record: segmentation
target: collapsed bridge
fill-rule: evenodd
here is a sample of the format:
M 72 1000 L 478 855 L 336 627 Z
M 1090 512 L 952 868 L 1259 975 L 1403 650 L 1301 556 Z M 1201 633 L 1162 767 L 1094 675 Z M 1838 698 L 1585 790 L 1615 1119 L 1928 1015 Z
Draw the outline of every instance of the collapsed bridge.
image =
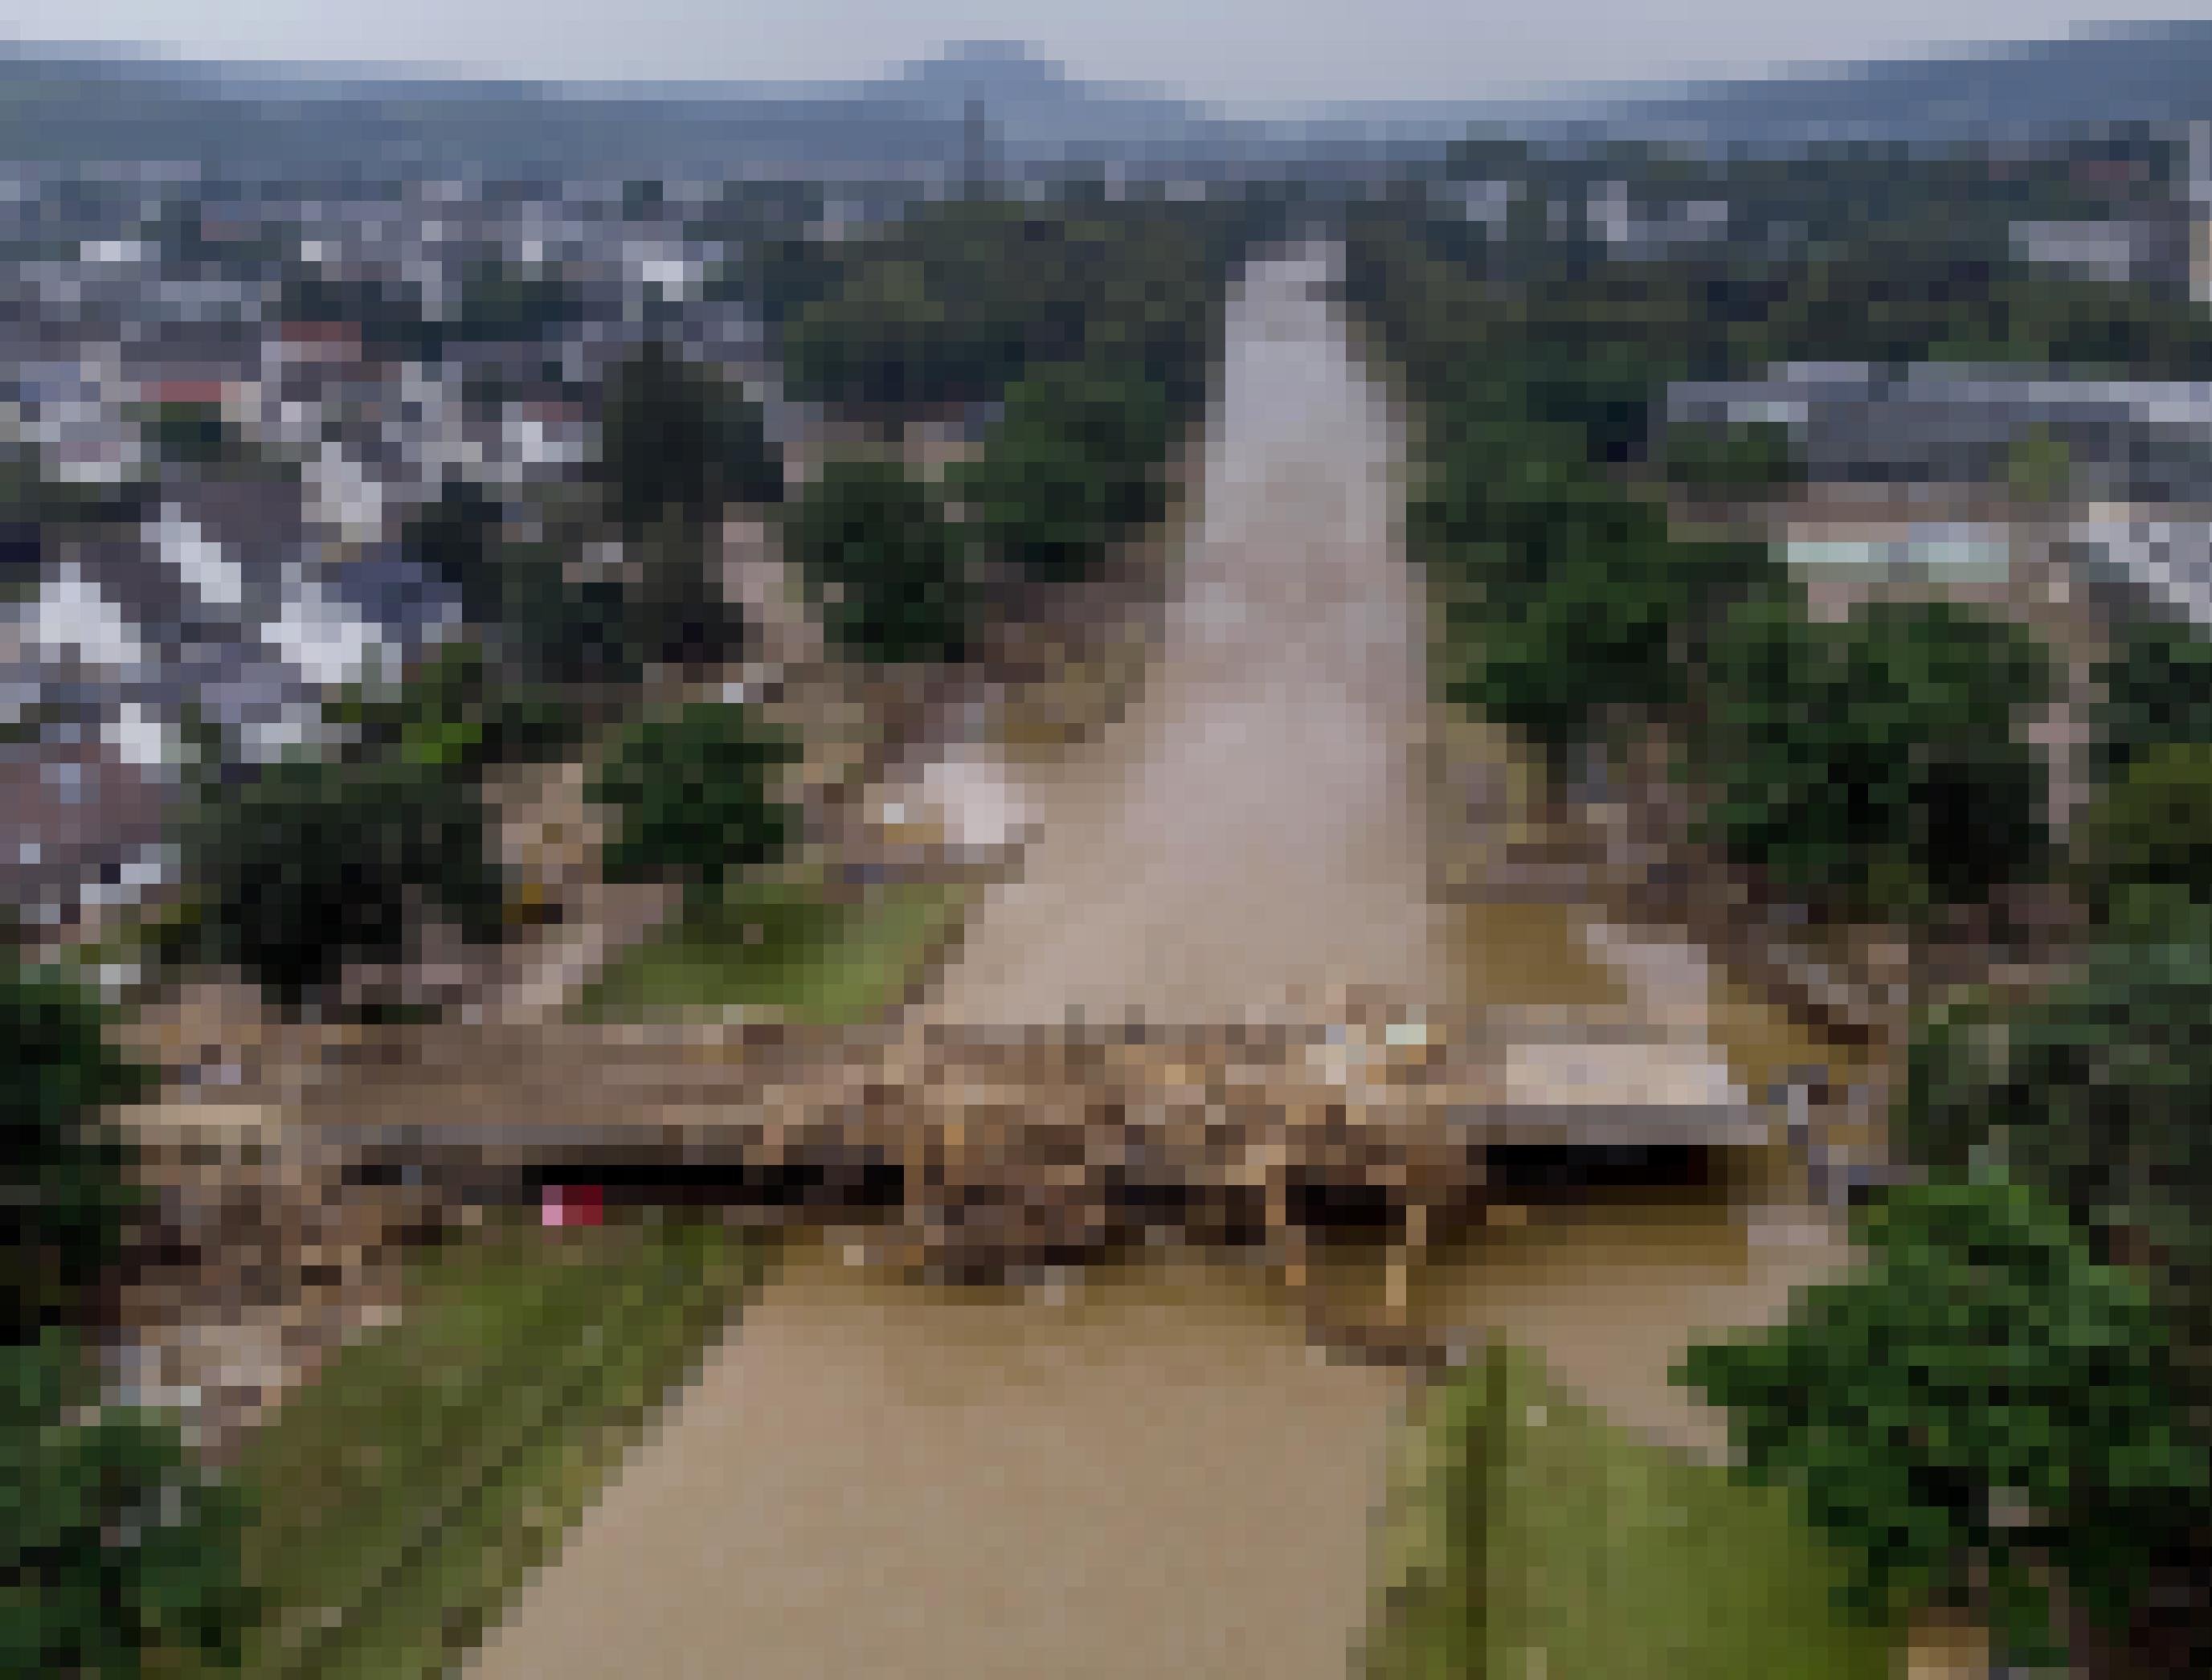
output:
M 283 1136 L 356 1183 L 420 1184 L 453 1196 L 500 1198 L 580 1180 L 655 1199 L 714 1199 L 774 1218 L 824 1223 L 861 1216 L 890 1227 L 910 1258 L 959 1272 L 1073 1260 L 1133 1241 L 1282 1240 L 1347 1224 L 1401 1234 L 1417 1243 L 1533 1175 L 1574 1167 L 1634 1178 L 1762 1150 L 1777 1140 L 1771 1121 L 1737 1089 L 1704 1042 L 1684 1043 L 1642 1018 L 1523 1010 L 1449 1016 L 1377 1009 L 1218 1026 L 1098 1025 L 995 1029 L 915 1022 L 845 1030 L 760 1022 L 542 1028 L 414 1028 L 349 1034 L 295 1073 Z

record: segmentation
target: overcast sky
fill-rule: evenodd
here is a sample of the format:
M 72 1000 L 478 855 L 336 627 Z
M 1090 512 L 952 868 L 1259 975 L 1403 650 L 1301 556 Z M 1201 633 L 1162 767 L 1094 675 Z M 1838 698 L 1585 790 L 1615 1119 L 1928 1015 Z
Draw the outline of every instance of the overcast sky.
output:
M 2099 5 L 2099 0 L 1122 0 L 1081 6 L 1041 0 L 0 0 L 0 33 L 32 39 L 129 42 L 189 57 L 410 64 L 546 78 L 841 79 L 873 75 L 957 39 L 1018 39 L 1086 77 L 1160 83 L 1198 99 L 1243 104 L 1482 95 L 1545 83 L 1659 77 L 1899 52 L 1939 42 L 2062 36 L 2076 22 L 2201 15 L 2203 7 Z

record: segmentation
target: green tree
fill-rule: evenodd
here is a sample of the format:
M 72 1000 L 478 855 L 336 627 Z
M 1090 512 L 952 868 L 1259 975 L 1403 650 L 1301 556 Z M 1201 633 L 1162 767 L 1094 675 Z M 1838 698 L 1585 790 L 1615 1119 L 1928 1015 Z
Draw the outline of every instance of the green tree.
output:
M 125 1409 L 99 1406 L 100 1379 L 81 1332 L 100 1316 L 99 1303 L 140 1206 L 125 1140 L 104 1112 L 145 1093 L 148 1077 L 112 1047 L 101 1005 L 53 973 L 10 964 L 0 975 L 0 1034 L 9 1047 L 0 1076 L 0 1178 L 12 1213 L 0 1283 L 8 1322 L 0 1336 L 0 1672 L 127 1677 L 169 1672 L 181 1658 L 234 1661 L 250 1604 L 238 1564 L 243 1502 L 195 1471 L 173 1425 Z
M 585 300 L 556 273 L 501 261 L 471 264 L 461 278 L 457 303 L 445 324 L 448 339 L 461 342 L 540 342 L 564 324 L 583 318 Z
M 1840 625 L 1808 622 L 1796 600 L 1783 593 L 1748 600 L 1729 616 L 1708 652 L 1701 718 L 1688 765 L 1709 793 L 1707 828 L 1738 858 L 1767 870 L 1780 884 L 1856 913 L 1913 913 L 1940 903 L 1971 901 L 2039 866 L 2045 854 L 2042 762 L 2021 736 L 2021 713 L 2047 701 L 2056 680 L 2043 649 L 2013 627 L 1946 603 L 1875 603 Z
M 0 1486 L 6 1489 L 7 1520 L 0 1523 L 0 1671 L 20 1675 L 71 1675 L 118 1680 L 234 1667 L 255 1604 L 240 1565 L 240 1540 L 250 1510 L 242 1493 L 194 1465 L 174 1424 L 144 1411 L 98 1405 L 98 1375 L 77 1337 L 56 1327 L 32 1341 L 0 1345 Z
M 2207 1370 L 2212 1372 L 2212 1143 L 2203 1119 L 2212 1087 L 2212 1049 L 2203 1024 L 2212 1016 L 2212 907 L 2155 888 L 2120 900 L 2114 919 L 2087 950 L 2076 976 L 2035 1002 L 2013 1009 L 1956 1007 L 1925 1022 L 1906 1055 L 1905 1084 L 1893 1122 L 1899 1143 L 1915 1159 L 1945 1169 L 1990 1162 L 2041 1188 L 2121 1248 L 2149 1252 L 2175 1290 Z
M 1024 323 L 1010 312 L 988 311 L 985 297 L 945 291 L 921 262 L 895 258 L 877 263 L 854 274 L 836 294 L 807 306 L 787 327 L 783 343 L 787 378 L 793 393 L 804 399 L 894 408 L 988 399 L 1018 373 L 1025 355 Z
M 1762 423 L 1722 426 L 1678 425 L 1667 428 L 1664 466 L 1670 483 L 1703 497 L 1735 500 L 1765 500 L 1778 496 L 1804 483 L 1806 470 L 1801 452 L 1785 426 Z
M 2072 451 L 2045 424 L 2029 427 L 2010 442 L 2004 457 L 2003 476 L 2007 490 L 2016 501 L 2033 506 L 2044 506 L 2065 500 L 2075 473 Z
M 719 548 L 718 534 L 678 518 L 665 517 L 629 542 L 623 621 L 639 662 L 695 671 L 724 663 L 741 646 L 746 632 L 742 613 L 724 594 L 713 562 Z
M 1081 367 L 1055 368 L 1011 387 L 979 459 L 963 464 L 951 475 L 951 486 L 984 554 L 1019 574 L 1049 581 L 1073 580 L 1093 573 L 1123 533 L 1160 517 L 1165 503 L 1164 457 L 1170 432 L 1166 394 L 1142 379 Z
M 616 821 L 604 864 L 611 878 L 675 878 L 696 895 L 712 896 L 741 871 L 780 858 L 796 834 L 797 816 L 775 792 L 776 773 L 796 756 L 791 743 L 760 725 L 748 708 L 736 704 L 700 703 L 632 726 L 591 785 L 590 798 L 611 810 Z
M 396 683 L 366 686 L 343 694 L 325 704 L 326 719 L 355 731 L 364 749 L 429 770 L 469 774 L 502 763 L 547 761 L 574 744 L 581 730 L 576 707 L 544 683 L 501 672 L 473 640 L 447 642 L 419 661 Z
M 861 657 L 891 663 L 959 660 L 967 653 L 975 616 L 963 533 L 947 521 L 939 494 L 893 462 L 851 458 L 830 461 L 786 515 L 785 550 L 823 604 L 825 627 L 840 646 Z
M 35 1340 L 42 1323 L 72 1322 L 82 1314 L 91 1291 L 118 1255 L 125 1222 L 137 1205 L 122 1137 L 104 1123 L 101 1110 L 135 1098 L 145 1089 L 145 1076 L 109 1046 L 104 1012 L 95 999 L 50 973 L 22 967 L 12 960 L 0 975 L 0 1038 L 9 1048 L 0 1074 L 0 1135 L 11 1222 L 4 1281 L 9 1343 Z
M 19 442 L 0 443 L 0 526 L 82 528 L 99 525 L 136 525 L 145 513 L 153 493 L 143 475 L 118 484 L 87 484 L 61 480 L 52 476 L 41 451 Z
M 609 569 L 574 575 L 570 558 L 559 543 L 538 543 L 510 545 L 501 555 L 498 568 L 500 597 L 496 639 L 501 664 L 521 679 L 576 686 L 629 687 L 642 676 L 645 658 L 635 634 L 637 625 L 623 577 Z
M 603 396 L 600 468 L 612 517 L 624 534 L 635 537 L 668 517 L 704 525 L 728 501 L 775 503 L 782 496 L 782 470 L 757 404 L 716 372 L 690 361 L 657 338 L 639 348 L 611 373 Z
M 453 595 L 466 622 L 479 628 L 497 625 L 505 604 L 500 576 L 501 510 L 498 503 L 471 481 L 453 476 L 444 482 L 438 494 L 410 522 L 402 539 L 402 553 Z
M 1608 715 L 1665 713 L 1686 698 L 1685 674 L 1722 605 L 1756 586 L 1772 564 L 1763 545 L 1674 541 L 1662 509 L 1595 479 L 1576 464 L 1539 458 L 1517 460 L 1472 506 L 1432 503 L 1425 517 L 1424 554 L 1431 575 L 1438 578 L 1458 664 L 1446 679 L 1446 694 L 1520 729 L 1558 758 L 1598 737 Z M 1454 520 L 1491 535 L 1471 543 L 1437 542 Z
M 2112 894 L 2109 915 L 2071 979 L 2032 1002 L 1955 1004 L 1927 1017 L 1908 1051 L 1903 1091 L 1891 1118 L 1892 1138 L 1910 1158 L 1943 1171 L 1996 1167 L 2064 1205 L 2107 1252 L 2141 1267 L 2172 1319 L 2200 1418 L 2212 1418 L 2212 1154 L 2203 1120 L 2212 1085 L 2212 1052 L 2202 1024 L 2212 1015 L 2212 907 L 2173 888 L 2148 887 Z M 2154 1586 L 2130 1641 L 2150 1674 L 2196 1676 L 2212 1665 L 2212 1617 L 2200 1586 L 2212 1563 L 2212 1528 L 2198 1505 L 2190 1531 L 2160 1542 Z
M 283 1005 L 295 1006 L 328 992 L 349 962 L 396 961 L 424 915 L 441 913 L 466 936 L 483 941 L 496 937 L 505 895 L 500 873 L 489 852 L 484 804 L 474 781 L 451 770 L 376 754 L 358 758 L 294 756 L 259 767 L 240 786 L 211 785 L 184 828 L 186 876 L 201 894 L 207 959 L 235 967 Z
M 2150 748 L 2085 810 L 2074 839 L 2074 853 L 2094 897 L 2142 884 L 2178 887 L 2199 898 L 2212 899 L 2212 743 L 2176 743 Z
M 209 467 L 238 457 L 243 447 L 237 431 L 216 403 L 172 401 L 148 405 L 140 426 L 145 444 L 168 461 L 191 467 Z
M 2105 774 L 2117 775 L 2152 749 L 2167 743 L 2212 741 L 2212 641 L 2187 622 L 2149 617 L 2128 622 L 2117 634 L 2111 658 L 2100 664 L 2096 674 L 2105 695 L 2095 721 L 2095 757 Z
M 2171 1534 L 2212 1477 L 2212 1459 L 2187 1427 L 2166 1324 L 2139 1278 L 2094 1258 L 2064 1213 L 2019 1184 L 1981 1176 L 1896 1188 L 1863 1216 L 1860 1233 L 1870 1255 L 1864 1271 L 1808 1289 L 1782 1325 L 1691 1350 L 1675 1376 L 1728 1412 L 1749 1477 L 1792 1489 L 1811 1519 L 1848 1550 L 1863 1607 L 1887 1616 L 1929 1600 L 1962 1602 L 1990 1617 L 2021 1653 L 2045 1653 L 2054 1641 L 2045 1569 L 2059 1571 L 2069 1595 L 2110 1626 L 2124 1622 L 2161 1537 Z
M 748 241 L 734 263 L 735 271 L 727 282 L 738 297 L 764 322 L 777 326 L 830 294 L 837 286 L 843 269 L 840 248 L 819 240 L 774 234 Z

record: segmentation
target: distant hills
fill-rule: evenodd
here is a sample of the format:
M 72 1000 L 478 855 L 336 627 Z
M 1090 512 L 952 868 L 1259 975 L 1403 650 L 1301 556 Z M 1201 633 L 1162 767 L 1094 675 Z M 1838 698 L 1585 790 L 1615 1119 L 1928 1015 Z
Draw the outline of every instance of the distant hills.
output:
M 495 171 L 684 171 L 761 167 L 838 173 L 961 166 L 967 100 L 983 101 L 995 154 L 1013 168 L 1079 161 L 1146 167 L 1220 168 L 1316 159 L 1373 160 L 1427 153 L 1477 122 L 1557 135 L 1666 131 L 1703 142 L 1770 148 L 1836 136 L 1925 139 L 1989 128 L 2027 134 L 2087 123 L 2212 118 L 2212 21 L 2080 33 L 2060 41 L 1971 50 L 1825 71 L 1683 85 L 1636 84 L 1539 100 L 1341 106 L 1262 123 L 1146 88 L 1079 82 L 1016 45 L 968 43 L 878 80 L 846 83 L 572 84 L 346 74 L 325 67 L 233 66 L 15 48 L 0 54 L 0 158 L 27 161 L 155 159 L 310 172 L 380 159 L 438 167 L 471 162 Z
M 1993 130 L 2024 135 L 2118 120 L 2162 124 L 2212 118 L 2212 21 L 2190 21 L 2082 32 L 2058 41 L 2004 44 L 1823 70 L 1701 84 L 1637 100 L 1621 114 L 1629 123 L 1676 122 L 1717 140 L 1748 144 L 1791 143 L 1823 136 L 1923 139 Z

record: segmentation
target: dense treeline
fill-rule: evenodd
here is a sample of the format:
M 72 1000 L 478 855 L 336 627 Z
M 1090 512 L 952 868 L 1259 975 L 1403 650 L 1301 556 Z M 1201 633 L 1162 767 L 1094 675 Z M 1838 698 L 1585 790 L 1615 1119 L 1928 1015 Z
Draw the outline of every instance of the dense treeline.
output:
M 2046 661 L 2026 637 L 1965 610 L 1878 610 L 1843 625 L 1813 622 L 1796 587 L 1764 543 L 1686 536 L 1674 527 L 1668 482 L 1763 498 L 1789 488 L 1802 470 L 1784 439 L 1724 434 L 1650 460 L 1649 418 L 1684 360 L 1683 333 L 1632 312 L 1577 319 L 1575 299 L 1636 290 L 1640 264 L 1534 298 L 1433 251 L 1401 219 L 1370 211 L 1353 231 L 1351 284 L 1424 403 L 1425 461 L 1408 528 L 1442 615 L 1447 694 L 1517 727 L 1564 772 L 1581 755 L 1650 721 L 1669 728 L 1715 843 L 1772 887 L 1845 918 L 1915 917 L 2038 875 L 2048 862 L 2038 762 L 2022 739 L 2027 719 L 2052 692 Z
M 835 246 L 772 240 L 749 255 L 738 292 L 779 327 L 787 380 L 794 396 L 848 406 L 908 408 L 992 401 L 1025 371 L 1039 364 L 1091 359 L 1140 372 L 1186 409 L 1203 397 L 1227 268 L 1249 236 L 1252 213 L 1244 207 L 1147 201 L 1039 203 L 963 198 L 921 206 L 880 234 Z
M 2203 1673 L 2212 1640 L 2199 1590 L 2211 1544 L 2200 1501 L 2212 1427 L 2212 1271 L 2199 1234 L 2212 1220 L 2203 1115 L 2212 1068 L 2186 1040 L 2212 1007 L 2212 872 L 2203 837 L 2212 801 L 2212 655 L 2196 632 L 2155 623 L 2127 633 L 2102 677 L 2098 791 L 2063 860 L 2043 828 L 2043 765 L 2024 740 L 2027 718 L 2055 691 L 2051 657 L 2022 633 L 1960 607 L 1892 605 L 1821 622 L 1763 549 L 1687 541 L 1670 529 L 1662 482 L 1759 496 L 1791 482 L 1796 465 L 1771 438 L 1705 438 L 1703 458 L 1652 460 L 1648 415 L 1671 377 L 1753 372 L 1769 361 L 1967 355 L 2174 373 L 2205 367 L 2206 330 L 2157 295 L 1959 264 L 1921 273 L 1877 239 L 1734 274 L 1717 260 L 1626 264 L 1540 252 L 1534 230 L 1511 259 L 1423 231 L 1421 213 L 1403 204 L 1354 215 L 1351 289 L 1423 403 L 1425 458 L 1408 526 L 1440 610 L 1447 692 L 1517 725 L 1563 768 L 1580 747 L 1652 719 L 1671 731 L 1712 841 L 1771 888 L 1845 918 L 1906 918 L 2060 868 L 2096 918 L 2076 976 L 2033 1004 L 1946 1005 L 1912 1052 L 1896 1139 L 1921 1181 L 1875 1198 L 1862 1215 L 1871 1260 L 1775 1327 L 1699 1351 L 1680 1374 L 1733 1414 L 1747 1474 L 1783 1484 L 1853 1561 L 1863 1609 L 1888 1616 L 1930 1601 L 1966 1603 L 2024 1660 L 2058 1644 L 2117 1674 Z

